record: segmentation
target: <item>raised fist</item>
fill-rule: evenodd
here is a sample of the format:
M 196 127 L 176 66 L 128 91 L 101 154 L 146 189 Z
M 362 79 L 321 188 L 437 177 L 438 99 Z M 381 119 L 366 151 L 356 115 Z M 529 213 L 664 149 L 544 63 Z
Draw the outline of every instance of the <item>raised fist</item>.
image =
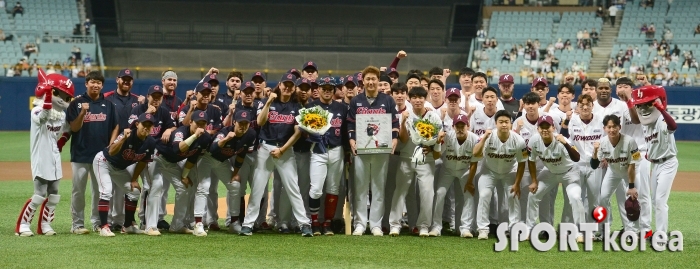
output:
M 273 92 L 272 91 L 269 95 L 268 102 L 272 102 L 273 101 L 277 98 L 277 94 Z
M 407 111 L 403 111 L 402 114 L 402 121 L 405 122 L 409 116 L 409 112 Z
M 449 77 L 450 73 L 451 75 L 451 70 L 449 69 L 443 69 L 443 78 L 445 78 Z
M 139 95 L 138 98 L 138 103 L 143 104 L 145 102 L 146 98 L 145 96 L 141 95 Z
M 593 144 L 594 150 L 595 150 L 599 149 L 600 145 L 600 143 L 598 142 L 594 142 Z
M 190 98 L 194 95 L 194 91 L 193 90 L 189 90 L 187 91 L 186 92 L 186 100 L 192 99 Z
M 383 72 L 384 72 L 388 69 L 385 67 L 380 67 L 380 71 Z
M 190 104 L 190 110 L 194 110 L 197 104 L 197 101 L 195 100 L 191 100 L 189 106 Z
M 523 126 L 524 124 L 524 121 L 522 118 L 517 121 L 517 127 L 519 131 Z
M 549 103 L 553 103 L 556 102 L 556 97 L 550 97 L 548 101 Z
M 230 131 L 227 135 L 227 138 L 234 138 L 236 135 L 234 131 Z
M 486 138 L 490 136 L 492 132 L 492 131 L 491 129 L 487 129 L 487 131 L 486 129 L 483 137 Z
M 129 137 L 131 133 L 131 129 L 127 128 L 123 130 L 123 132 L 124 138 L 128 138 Z
M 89 103 L 82 103 L 80 104 L 82 111 L 88 111 L 89 109 Z
M 149 104 L 146 113 L 151 114 L 155 113 L 157 110 L 158 109 L 154 106 Z
M 197 128 L 195 132 L 195 134 L 197 137 L 202 136 L 200 135 L 206 131 L 202 128 Z
M 219 70 L 217 68 L 213 67 L 211 67 L 207 74 L 207 75 L 212 74 L 218 74 L 219 72 Z
M 574 111 L 570 110 L 566 112 L 566 119 L 570 120 L 573 113 L 573 112 Z
M 405 51 L 401 50 L 402 51 L 399 51 L 396 57 L 400 59 L 402 59 L 406 57 L 407 57 L 407 53 Z
M 564 144 L 568 143 L 566 137 L 565 138 L 562 134 L 558 134 L 556 138 L 556 140 Z

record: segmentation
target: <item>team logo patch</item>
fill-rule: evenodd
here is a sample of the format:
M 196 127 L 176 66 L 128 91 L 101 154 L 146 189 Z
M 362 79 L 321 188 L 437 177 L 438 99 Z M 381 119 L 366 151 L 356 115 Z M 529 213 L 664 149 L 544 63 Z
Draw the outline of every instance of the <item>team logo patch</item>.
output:
M 639 149 L 636 149 L 631 152 L 632 154 L 632 159 L 636 161 L 639 161 L 641 159 L 641 155 L 639 151 L 637 150 Z
M 179 138 L 181 139 L 183 138 L 183 134 L 182 132 L 178 132 L 175 134 L 175 138 Z
M 128 75 L 131 74 L 130 70 L 127 69 L 123 72 Z
M 208 77 L 211 79 L 216 79 L 216 76 L 213 74 L 212 74 Z
M 247 117 L 247 113 L 246 112 L 242 112 L 241 115 L 243 117 Z
M 200 112 L 199 115 L 199 117 L 204 117 L 205 115 L 205 113 L 204 112 Z
M 150 114 L 146 114 L 145 117 L 147 119 L 151 119 L 151 115 Z
M 160 86 L 154 86 L 154 90 L 160 90 Z

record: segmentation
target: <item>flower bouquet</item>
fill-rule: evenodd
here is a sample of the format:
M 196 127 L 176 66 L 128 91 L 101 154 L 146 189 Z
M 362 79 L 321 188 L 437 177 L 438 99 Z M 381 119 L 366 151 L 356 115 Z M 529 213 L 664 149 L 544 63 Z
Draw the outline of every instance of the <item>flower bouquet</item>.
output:
M 442 122 L 436 117 L 427 116 L 427 117 L 420 119 L 414 119 L 412 123 L 407 127 L 412 141 L 416 146 L 412 158 L 412 162 L 416 165 L 420 165 L 425 164 L 425 155 L 423 152 L 423 147 L 428 146 L 435 146 L 433 150 L 440 151 L 440 144 L 437 143 L 439 134 L 442 129 Z
M 312 151 L 317 143 L 321 145 L 321 152 L 325 153 L 327 146 L 327 141 L 325 137 L 326 132 L 331 128 L 331 122 L 333 115 L 319 106 L 315 106 L 313 107 L 300 109 L 297 117 L 296 115 L 296 120 L 299 124 L 300 129 L 309 134 L 307 141 L 312 142 L 311 151 Z

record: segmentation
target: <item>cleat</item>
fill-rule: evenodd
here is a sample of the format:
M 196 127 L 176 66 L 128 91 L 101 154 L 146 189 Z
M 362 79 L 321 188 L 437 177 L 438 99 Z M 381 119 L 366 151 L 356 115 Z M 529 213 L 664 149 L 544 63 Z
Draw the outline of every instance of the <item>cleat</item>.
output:
M 144 233 L 145 234 L 149 236 L 160 236 L 161 234 L 156 227 L 153 227 L 146 229 Z
M 428 228 L 421 228 L 419 234 L 420 237 L 429 237 L 429 235 Z
M 194 229 L 192 234 L 199 237 L 206 237 L 207 235 L 206 230 L 205 232 L 203 223 L 199 222 L 198 221 L 195 225 Z
M 78 234 L 80 235 L 85 234 L 89 234 L 90 231 L 87 229 L 81 226 L 79 227 L 75 227 L 71 229 L 71 233 L 74 234 Z
M 252 228 L 243 226 L 241 229 L 241 232 L 240 230 L 239 235 L 244 236 L 252 236 L 253 234 Z
M 479 232 L 478 239 L 481 240 L 487 240 L 489 236 L 489 230 L 480 230 Z
M 100 236 L 105 237 L 114 237 L 115 235 L 111 230 L 109 226 L 110 225 L 104 225 L 100 230 Z
M 334 234 L 333 230 L 330 224 L 331 223 L 324 223 L 323 228 L 322 226 L 322 231 L 323 235 L 329 236 L 333 236 Z
M 428 234 L 429 237 L 436 237 L 441 236 L 441 231 L 439 229 L 433 228 Z
M 215 222 L 208 225 L 208 230 L 211 231 L 220 231 L 221 229 L 217 222 Z
M 391 228 L 390 231 L 389 235 L 392 237 L 398 237 L 400 234 L 400 228 Z
M 266 222 L 262 222 L 260 225 L 260 229 L 265 230 L 270 230 L 271 228 L 271 226 L 265 221 Z
M 160 230 L 168 230 L 170 229 L 170 225 L 167 221 L 163 220 L 159 220 L 157 224 L 157 228 Z
M 184 234 L 193 234 L 193 231 L 187 227 L 183 227 L 177 230 L 176 230 L 171 227 L 169 230 L 171 233 Z
M 472 233 L 469 231 L 465 231 L 460 234 L 461 239 L 462 238 L 472 238 L 474 237 Z
M 355 236 L 362 236 L 364 234 L 365 230 L 365 228 L 361 226 L 357 226 L 353 232 L 352 235 Z
M 371 229 L 371 231 L 374 237 L 375 236 L 383 236 L 384 234 L 381 228 L 379 227 L 375 227 Z
M 415 235 L 419 235 L 419 229 L 416 227 L 415 227 L 411 230 L 411 234 Z
M 110 227 L 111 231 L 113 232 L 117 232 L 122 230 L 123 226 L 119 224 L 115 224 L 111 226 Z
M 321 233 L 321 229 L 320 225 L 312 225 L 312 231 L 314 236 L 319 236 L 323 233 Z
M 303 225 L 301 228 L 302 237 L 312 237 L 314 236 L 314 232 L 312 232 L 312 227 L 311 229 L 310 225 Z M 319 234 L 320 236 L 320 231 Z
M 236 220 L 238 221 L 232 222 L 234 223 L 229 224 L 229 232 L 232 233 L 236 234 L 241 232 L 242 227 L 240 223 L 240 221 Z
M 134 224 L 130 225 L 132 226 L 126 227 L 122 227 L 121 232 L 123 234 L 143 234 L 144 232 L 144 231 L 140 229 Z

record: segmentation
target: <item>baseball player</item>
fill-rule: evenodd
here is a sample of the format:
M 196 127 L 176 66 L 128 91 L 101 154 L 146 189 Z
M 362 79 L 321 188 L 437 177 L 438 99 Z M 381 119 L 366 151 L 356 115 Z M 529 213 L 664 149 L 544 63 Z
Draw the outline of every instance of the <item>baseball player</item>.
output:
M 641 124 L 638 124 L 638 116 L 631 103 L 631 95 L 634 84 L 632 80 L 626 77 L 620 77 L 616 82 L 616 92 L 620 100 L 627 103 L 628 109 L 624 111 L 623 116 L 620 120 L 622 125 L 620 131 L 622 133 L 632 137 L 636 142 L 641 155 L 647 155 L 647 150 L 646 143 Z M 641 158 L 638 162 L 636 169 L 635 181 L 635 185 L 638 192 L 638 198 L 641 210 L 638 222 L 638 228 L 645 232 L 645 239 L 652 237 L 651 224 L 651 216 L 652 208 L 649 178 L 650 170 L 650 162 L 645 158 Z
M 381 72 L 380 79 L 380 81 L 378 85 L 378 90 L 388 95 L 391 95 L 391 86 L 393 82 L 392 81 L 390 77 L 383 72 Z
M 240 94 L 242 84 L 243 80 L 243 76 L 241 72 L 233 71 L 228 74 L 226 82 L 227 91 L 220 93 L 216 96 L 216 101 L 223 103 L 224 107 L 228 107 L 232 104 L 236 103 Z
M 129 121 L 130 125 L 138 120 L 138 116 L 144 113 L 152 114 L 154 120 L 150 135 L 157 140 L 168 143 L 172 132 L 176 129 L 175 122 L 166 106 L 161 106 L 164 94 L 161 85 L 153 85 L 149 87 L 147 98 L 147 103 L 139 105 L 133 108 Z M 165 224 L 164 216 L 165 212 L 160 210 L 156 205 L 159 205 L 163 190 L 163 182 L 159 181 L 154 186 L 152 180 L 151 176 L 155 162 L 148 162 L 148 170 L 144 170 L 141 175 L 143 184 L 140 200 L 144 202 L 140 203 L 139 218 L 141 221 L 141 229 L 146 231 L 146 212 L 150 210 L 156 210 L 152 215 L 158 218 L 150 221 L 152 223 L 159 222 L 159 225 Z M 149 193 L 155 193 L 159 193 L 159 196 L 149 195 Z M 145 207 L 149 204 L 153 206 Z
M 177 75 L 173 70 L 163 71 L 161 83 L 163 90 L 163 98 L 161 106 L 165 107 L 171 112 L 171 117 L 177 126 L 179 122 L 177 121 L 178 117 L 178 109 L 183 101 L 176 95 L 176 91 L 178 79 Z M 170 180 L 162 181 L 163 189 L 158 216 L 158 229 L 169 230 L 170 224 L 163 219 L 166 214 L 166 207 L 168 199 L 168 191 L 170 188 Z M 164 137 L 170 137 L 169 135 Z
M 367 135 L 371 139 L 368 139 L 368 140 L 364 147 L 367 148 L 370 144 L 373 140 L 374 141 L 375 147 L 379 149 L 379 141 L 377 137 L 376 136 L 378 133 L 380 128 L 378 125 L 374 124 L 368 124 L 366 129 Z
M 104 93 L 105 99 L 114 103 L 118 116 L 120 129 L 130 128 L 130 124 L 129 120 L 133 108 L 139 104 L 144 102 L 145 97 L 136 95 L 130 91 L 132 88 L 134 82 L 131 70 L 127 69 L 123 69 L 119 71 L 116 81 L 118 86 L 116 90 Z M 113 193 L 108 216 L 108 221 L 111 225 L 112 231 L 120 231 L 125 220 L 124 210 L 125 200 L 124 201 L 125 194 L 121 192 L 121 188 L 112 188 Z
M 313 237 L 309 220 L 306 216 L 304 205 L 299 189 L 296 168 L 296 163 L 293 158 L 292 146 L 300 136 L 302 132 L 298 129 L 295 117 L 301 106 L 296 102 L 294 76 L 286 73 L 282 78 L 280 83 L 274 90 L 257 116 L 258 124 L 262 127 L 259 137 L 262 141 L 262 145 L 258 151 L 255 172 L 251 186 L 252 190 L 250 194 L 248 209 L 241 230 L 240 235 L 248 236 L 252 235 L 252 228 L 259 214 L 260 202 L 266 190 L 267 183 L 272 172 L 276 169 L 280 174 L 281 182 L 286 190 L 293 213 L 302 230 L 302 237 Z
M 591 168 L 596 169 L 599 165 L 601 160 L 605 160 L 609 168 L 602 181 L 600 198 L 598 204 L 606 208 L 608 212 L 612 212 L 610 208 L 610 199 L 615 189 L 621 185 L 620 181 L 629 181 L 629 190 L 626 191 L 628 196 L 630 196 L 634 199 L 638 199 L 638 193 L 635 187 L 636 175 L 636 167 L 641 159 L 641 154 L 634 139 L 627 135 L 620 133 L 621 125 L 620 118 L 614 115 L 606 115 L 603 120 L 607 137 L 593 144 L 594 149 L 591 161 Z M 599 230 L 602 231 L 604 227 L 603 223 L 610 223 L 610 218 L 606 218 L 604 222 L 599 222 Z M 636 231 L 634 225 L 628 225 L 627 230 Z M 622 210 L 619 214 L 626 214 Z
M 387 178 L 385 186 L 385 198 L 393 197 L 396 186 L 396 179 L 400 161 L 400 150 L 395 150 L 394 154 L 390 155 L 388 168 Z M 402 113 L 408 109 L 406 102 L 408 88 L 405 83 L 399 82 L 391 85 L 392 94 L 391 95 L 395 102 L 398 116 L 400 121 L 402 120 Z M 389 230 L 390 225 L 389 220 L 392 209 L 392 203 L 388 200 L 385 204 L 385 208 L 384 215 L 382 219 L 382 230 Z M 403 144 L 399 140 L 396 148 L 403 148 Z M 401 212 L 404 212 L 405 207 L 405 203 L 400 205 L 404 208 Z
M 301 78 L 305 78 L 311 80 L 315 80 L 319 77 L 317 65 L 312 61 L 310 61 L 305 63 L 302 67 Z
M 233 126 L 224 128 L 219 131 L 211 145 L 208 152 L 201 158 L 197 166 L 199 186 L 195 195 L 194 208 L 195 225 L 193 233 L 196 236 L 207 236 L 202 219 L 207 212 L 208 192 L 211 186 L 212 178 L 216 178 L 222 181 L 227 189 L 227 199 L 235 199 L 239 198 L 240 184 L 239 171 L 242 166 L 249 147 L 252 146 L 257 136 L 254 130 L 249 129 L 250 121 L 252 115 L 247 110 L 240 110 L 235 113 Z M 240 208 L 228 207 L 229 215 L 237 216 L 236 212 L 230 212 Z M 233 172 L 231 169 L 231 162 L 229 161 L 235 155 L 233 162 Z M 229 201 L 228 204 L 233 204 L 233 201 Z M 214 224 L 216 220 L 212 220 Z
M 358 236 L 365 232 L 368 221 L 373 235 L 378 236 L 384 235 L 381 228 L 385 200 L 384 193 L 388 167 L 389 154 L 357 155 L 356 134 L 357 128 L 355 120 L 357 114 L 390 114 L 392 119 L 392 152 L 395 152 L 399 131 L 399 120 L 394 99 L 385 94 L 378 92 L 377 85 L 379 80 L 380 72 L 376 67 L 370 66 L 363 70 L 362 75 L 365 91 L 351 99 L 348 115 L 348 132 L 351 150 L 354 156 L 354 187 L 353 192 L 355 216 L 355 228 L 352 234 Z M 367 204 L 370 187 L 372 194 L 369 218 L 367 211 L 363 205 Z
M 319 100 L 312 101 L 307 107 L 319 106 L 333 115 L 332 119 L 330 123 L 331 127 L 320 139 L 324 140 L 324 144 L 315 144 L 310 159 L 310 178 L 311 178 L 308 204 L 311 212 L 312 230 L 315 235 L 332 235 L 334 234 L 331 228 L 331 222 L 335 216 L 339 197 L 339 191 L 344 169 L 343 170 L 344 154 L 342 145 L 346 137 L 341 131 L 345 119 L 347 115 L 347 107 L 341 103 L 333 101 L 334 87 L 334 79 L 328 77 L 320 78 L 321 95 Z M 321 197 L 324 193 L 324 187 L 325 185 L 324 218 L 323 226 L 318 219 L 318 213 L 321 206 Z
M 101 222 L 98 211 L 99 192 L 97 179 L 92 165 L 95 155 L 116 140 L 119 130 L 118 118 L 114 104 L 106 99 L 101 92 L 105 78 L 97 71 L 92 71 L 85 78 L 87 91 L 72 101 L 67 110 L 66 120 L 69 124 L 72 135 L 71 152 L 71 162 L 73 173 L 73 187 L 71 200 L 72 224 L 72 233 L 79 234 L 85 234 L 89 233 L 84 224 L 85 192 L 88 175 L 90 176 L 92 189 L 92 212 L 91 221 L 95 232 L 100 231 Z
M 578 226 L 579 224 L 584 222 L 584 216 L 586 213 L 583 209 L 583 204 L 581 200 L 581 188 L 578 183 L 580 174 L 575 163 L 579 161 L 580 155 L 568 142 L 565 136 L 558 134 L 555 139 L 554 119 L 548 115 L 542 115 L 537 122 L 537 127 L 538 133 L 531 138 L 528 143 L 529 152 L 528 165 L 532 182 L 529 187 L 527 220 L 526 224 L 528 228 L 527 236 L 529 240 L 530 231 L 535 225 L 535 221 L 539 214 L 539 208 L 541 199 L 545 196 L 550 194 L 552 188 L 561 183 L 565 189 L 573 210 L 574 224 Z M 539 159 L 547 169 L 548 177 L 538 179 L 537 166 L 535 162 Z M 527 193 L 521 193 L 519 186 L 520 178 L 516 178 L 516 182 L 513 188 L 516 196 L 525 195 Z M 576 238 L 577 243 L 583 243 L 584 239 L 583 234 L 579 232 Z
M 56 233 L 51 226 L 56 206 L 60 199 L 58 192 L 59 181 L 62 177 L 61 158 L 57 145 L 58 136 L 66 128 L 65 111 L 74 95 L 74 86 L 71 80 L 58 74 L 47 75 L 39 68 L 38 75 L 39 80 L 35 92 L 34 107 L 31 112 L 30 145 L 32 174 L 34 183 L 34 194 L 24 205 L 19 215 L 15 229 L 15 234 L 24 237 L 34 235 L 30 228 L 32 219 L 38 209 L 40 213 L 37 233 L 45 235 L 55 235 Z
M 193 232 L 185 221 L 186 215 L 192 206 L 190 200 L 195 191 L 197 174 L 191 172 L 203 151 L 209 148 L 211 141 L 210 135 L 205 130 L 209 119 L 206 111 L 198 111 L 190 116 L 192 123 L 188 125 L 181 126 L 172 132 L 169 142 L 158 141 L 156 145 L 157 152 L 153 159 L 155 163 L 152 174 L 153 185 L 166 180 L 170 181 L 176 191 L 174 212 L 169 230 L 170 232 L 179 233 L 192 234 Z M 147 230 L 156 229 L 156 224 L 150 221 L 156 219 L 155 213 L 146 211 L 146 222 Z M 151 195 L 159 196 L 158 192 L 153 189 Z M 192 181 L 190 178 L 196 178 Z
M 513 96 L 514 86 L 514 77 L 509 74 L 504 74 L 499 77 L 498 87 L 500 93 L 499 100 L 504 107 L 504 110 L 508 111 L 513 117 L 514 122 L 519 112 L 522 111 L 521 105 L 519 99 Z
M 555 109 L 559 106 L 557 104 L 552 102 L 551 105 L 548 101 L 547 95 L 549 91 L 549 86 L 546 78 L 542 77 L 538 77 L 533 80 L 532 84 L 531 91 L 539 95 L 540 97 L 540 112 L 544 111 L 546 106 L 550 105 L 549 110 Z M 557 127 L 555 125 L 555 130 Z M 555 120 L 555 124 L 557 123 Z
M 135 215 L 138 200 L 140 196 L 141 188 L 137 179 L 150 160 L 155 148 L 156 140 L 150 134 L 155 118 L 150 114 L 145 113 L 140 115 L 135 128 L 126 128 L 110 146 L 97 153 L 92 163 L 93 169 L 98 176 L 100 194 L 98 206 L 101 225 L 100 236 L 107 237 L 115 236 L 109 227 L 108 218 L 109 205 L 112 198 L 112 191 L 113 185 L 118 188 L 122 188 L 126 196 L 124 202 L 125 220 L 124 225 L 121 229 L 121 233 L 140 234 L 145 233 L 136 226 Z
M 677 124 L 671 115 L 666 111 L 667 105 L 667 101 L 665 89 L 659 86 L 644 86 L 633 91 L 631 102 L 634 106 L 640 123 L 641 123 L 646 142 L 647 150 L 646 158 L 651 164 L 650 170 L 651 174 L 649 180 L 651 184 L 651 191 L 654 195 L 654 204 L 656 215 L 656 230 L 662 232 L 668 232 L 668 206 L 667 202 L 671 191 L 671 187 L 676 175 L 678 167 L 677 152 L 675 141 L 674 133 L 677 128 Z
M 432 122 L 441 122 L 439 115 L 432 110 L 428 110 L 425 106 L 425 101 L 428 94 L 424 87 L 418 86 L 409 90 L 409 97 L 413 108 L 411 111 L 407 110 L 402 113 L 401 126 L 399 137 L 404 146 L 401 151 L 400 156 L 400 167 L 397 173 L 396 186 L 392 200 L 392 210 L 390 216 L 390 236 L 398 236 L 400 231 L 401 225 L 400 221 L 403 214 L 403 209 L 402 202 L 405 200 L 407 211 L 411 214 L 416 214 L 416 225 L 419 226 L 419 235 L 422 237 L 428 237 L 430 228 L 432 223 L 432 211 L 434 191 L 434 182 L 435 160 L 440 158 L 440 151 L 436 151 L 431 147 L 423 147 L 423 152 L 425 155 L 425 163 L 418 165 L 412 163 L 411 158 L 417 145 L 413 143 L 409 136 L 409 132 L 407 128 L 413 128 L 412 123 L 423 118 L 429 119 Z M 407 199 L 406 195 L 414 189 L 410 187 L 415 179 L 416 189 L 420 198 L 420 205 L 416 204 L 416 199 Z M 410 208 L 419 208 L 417 212 L 413 210 L 408 210 Z M 445 135 L 441 131 L 441 136 Z
M 460 107 L 464 107 L 465 111 L 472 111 L 477 110 L 485 104 L 483 99 L 483 91 L 487 88 L 492 88 L 488 84 L 488 76 L 484 73 L 480 72 L 476 72 L 472 77 L 472 89 L 473 93 L 463 98 L 466 103 Z M 495 103 L 497 110 L 502 110 L 504 109 L 503 105 L 500 100 L 496 97 Z
M 179 121 L 181 125 L 190 125 L 192 121 L 191 116 L 197 111 L 206 111 L 209 119 L 205 130 L 211 135 L 216 134 L 222 127 L 222 113 L 220 109 L 209 103 L 211 100 L 212 84 L 205 82 L 199 82 L 195 88 L 196 100 L 192 100 L 189 105 L 184 106 L 179 113 Z
M 483 157 L 484 165 L 478 185 L 479 191 L 479 199 L 477 215 L 477 228 L 479 232 L 478 239 L 483 240 L 488 239 L 489 229 L 489 213 L 493 192 L 496 185 L 501 185 L 508 210 L 510 227 L 520 220 L 520 203 L 515 201 L 519 186 L 513 185 L 520 182 L 524 173 L 525 162 L 527 158 L 527 148 L 523 138 L 512 130 L 511 116 L 506 110 L 499 110 L 494 116 L 497 128 L 496 135 L 491 135 L 493 129 L 488 129 L 474 148 L 474 157 Z M 474 194 L 474 188 L 473 177 L 471 172 L 464 190 Z

